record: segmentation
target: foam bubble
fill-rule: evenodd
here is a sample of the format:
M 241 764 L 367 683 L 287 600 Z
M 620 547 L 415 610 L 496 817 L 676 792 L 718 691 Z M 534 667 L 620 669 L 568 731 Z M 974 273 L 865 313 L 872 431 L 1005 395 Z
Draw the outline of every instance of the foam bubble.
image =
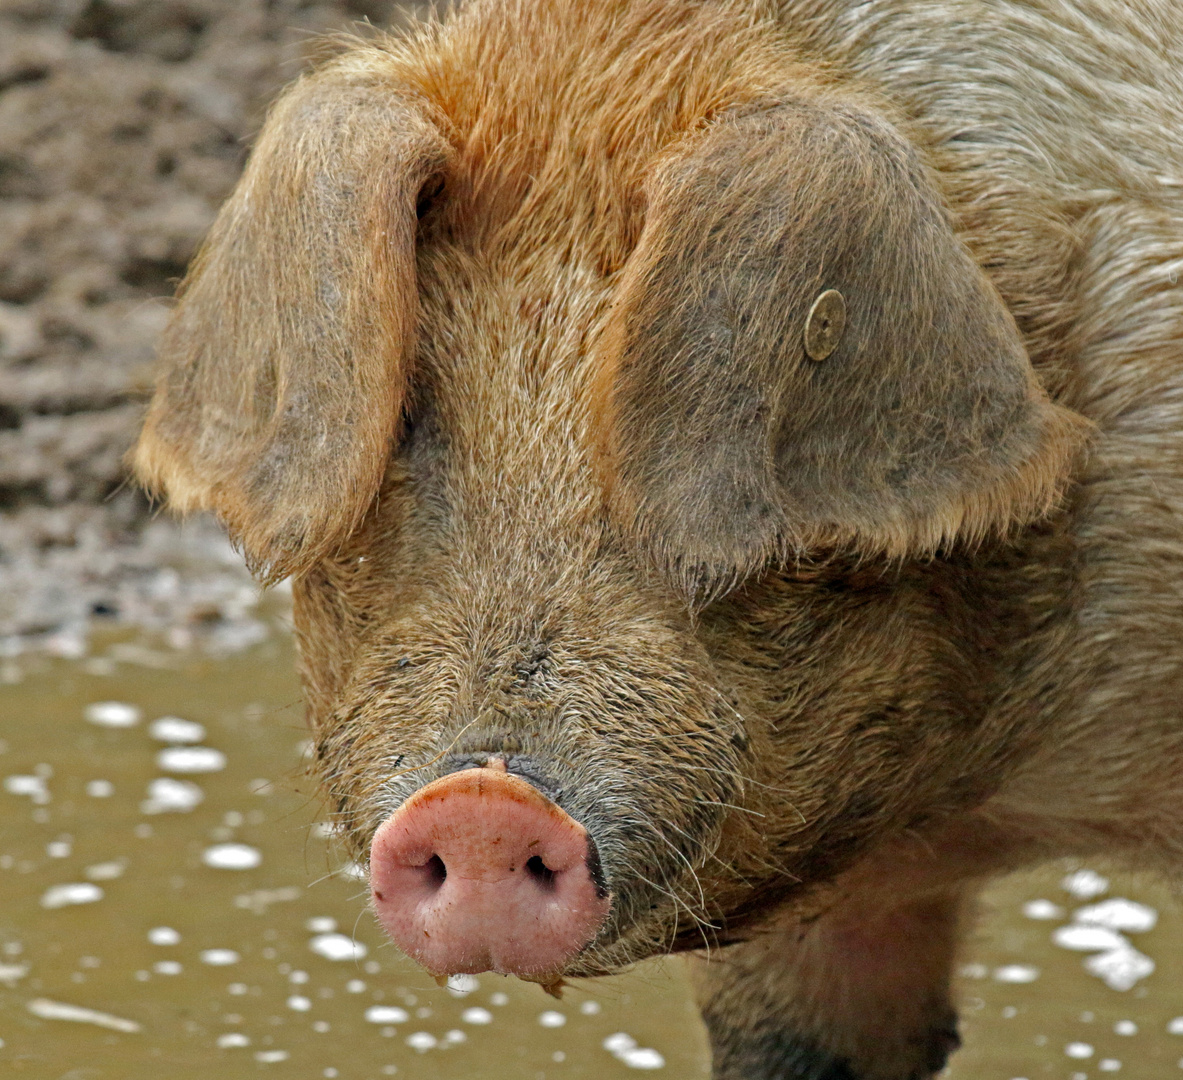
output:
M 170 778 L 156 778 L 149 783 L 146 799 L 140 803 L 141 813 L 152 814 L 171 812 L 189 812 L 204 800 L 204 792 L 199 786 L 191 782 Z
M 1109 880 L 1092 870 L 1084 869 L 1068 875 L 1061 881 L 1061 887 L 1077 899 L 1091 899 L 1107 891 L 1109 884 Z
M 219 869 L 242 870 L 252 869 L 260 865 L 262 857 L 258 849 L 242 843 L 222 843 L 207 848 L 202 855 L 202 861 L 208 866 Z
M 179 773 L 205 773 L 219 771 L 226 767 L 226 756 L 220 751 L 211 747 L 197 746 L 171 746 L 160 751 L 156 757 L 157 766 L 164 771 Z
M 997 981 L 1010 984 L 1023 984 L 1035 981 L 1040 975 L 1039 969 L 1031 965 L 1013 964 L 996 968 L 992 976 Z
M 160 946 L 169 946 L 178 944 L 181 940 L 181 934 L 171 927 L 163 926 L 150 929 L 147 935 L 148 941 L 152 944 Z
M 106 701 L 89 704 L 84 711 L 85 719 L 90 723 L 110 728 L 129 728 L 137 725 L 142 717 L 139 707 L 122 702 Z
M 1049 900 L 1043 899 L 1034 899 L 1022 904 L 1022 914 L 1029 919 L 1050 921 L 1064 918 L 1065 912 L 1063 908 Z
M 228 966 L 239 962 L 240 956 L 236 951 L 226 948 L 211 948 L 200 952 L 200 958 L 204 964 L 215 966 Z
M 4 790 L 11 794 L 29 796 L 35 805 L 43 805 L 49 802 L 51 798 L 45 779 L 37 775 L 12 775 L 4 779 Z
M 51 887 L 42 895 L 40 903 L 42 907 L 48 909 L 56 909 L 68 906 L 90 903 L 102 899 L 104 895 L 102 888 L 95 884 L 88 882 L 57 885 Z
M 493 1014 L 486 1009 L 478 1006 L 474 1006 L 466 1009 L 462 1012 L 461 1017 L 462 1021 L 470 1024 L 479 1025 L 485 1025 L 491 1023 L 493 1019 Z
M 1070 950 L 1096 952 L 1127 947 L 1129 943 L 1119 934 L 1103 927 L 1074 924 L 1057 928 L 1052 936 L 1053 942 L 1060 947 Z
M 1123 898 L 1114 898 L 1090 906 L 1078 909 L 1073 916 L 1075 922 L 1131 933 L 1147 932 L 1157 924 L 1158 913 L 1154 908 Z
M 199 723 L 172 716 L 164 716 L 153 721 L 149 727 L 149 733 L 153 739 L 164 742 L 183 744 L 199 743 L 205 736 L 206 732 L 204 726 Z
M 368 951 L 365 945 L 339 933 L 326 933 L 317 935 L 309 943 L 310 949 L 327 959 L 338 961 L 343 960 L 355 960 L 364 958 Z
M 28 1001 L 27 1007 L 29 1011 L 40 1018 L 89 1023 L 112 1030 L 128 1033 L 135 1033 L 141 1031 L 141 1025 L 136 1022 L 87 1008 L 42 998 Z
M 1137 982 L 1153 973 L 1155 969 L 1154 961 L 1131 946 L 1121 947 L 1089 957 L 1085 962 L 1084 966 L 1090 973 L 1100 978 L 1112 989 L 1124 992 L 1132 988 Z
M 366 1009 L 364 1016 L 367 1022 L 378 1024 L 398 1024 L 409 1020 L 409 1014 L 403 1009 L 395 1006 L 373 1005 Z

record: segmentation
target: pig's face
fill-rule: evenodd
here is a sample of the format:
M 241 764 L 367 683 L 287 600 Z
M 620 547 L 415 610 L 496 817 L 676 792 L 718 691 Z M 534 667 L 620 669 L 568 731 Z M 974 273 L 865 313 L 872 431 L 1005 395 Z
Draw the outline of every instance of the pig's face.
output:
M 877 103 L 800 68 L 769 27 L 691 6 L 588 8 L 586 38 L 543 3 L 527 10 L 487 4 L 408 45 L 358 46 L 298 84 L 275 106 L 245 175 L 189 276 L 162 347 L 167 365 L 135 456 L 139 476 L 182 508 L 214 508 L 265 578 L 295 575 L 299 640 L 322 780 L 349 846 L 371 865 L 375 906 L 400 944 L 438 970 L 492 966 L 541 979 L 606 970 L 677 942 L 694 942 L 833 871 L 958 767 L 959 743 L 931 719 L 936 645 L 916 627 L 914 597 L 879 574 L 849 572 L 1008 530 L 1054 504 L 1080 431 L 1038 386 L 1011 316 L 953 232 L 929 172 Z M 523 872 L 535 892 L 521 924 L 551 927 L 513 960 L 477 940 L 491 923 L 511 925 Z M 489 849 L 525 845 L 494 869 Z M 459 952 L 424 943 L 462 935 Z M 433 920 L 417 924 L 396 894 Z
M 355 855 L 365 863 L 374 832 L 409 796 L 436 778 L 500 758 L 588 829 L 612 905 L 594 946 L 571 961 L 573 970 L 590 974 L 662 947 L 705 914 L 699 881 L 718 846 L 727 810 L 744 799 L 749 737 L 734 697 L 697 636 L 687 602 L 611 524 L 593 462 L 588 341 L 602 318 L 608 291 L 597 277 L 561 271 L 513 279 L 513 268 L 471 265 L 459 276 L 454 253 L 424 249 L 420 261 L 424 325 L 410 418 L 372 513 L 340 551 L 297 585 L 297 620 L 317 739 L 318 767 L 327 779 L 332 808 Z

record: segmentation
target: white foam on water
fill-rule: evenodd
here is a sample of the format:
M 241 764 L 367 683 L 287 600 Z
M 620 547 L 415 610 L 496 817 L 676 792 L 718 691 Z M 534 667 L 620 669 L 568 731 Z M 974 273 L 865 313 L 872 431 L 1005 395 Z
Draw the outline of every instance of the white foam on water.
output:
M 366 1009 L 364 1016 L 367 1022 L 378 1024 L 397 1024 L 405 1022 L 409 1019 L 409 1014 L 403 1009 L 395 1006 L 373 1005 Z
M 30 775 L 12 775 L 5 778 L 3 784 L 4 790 L 10 794 L 28 796 L 35 805 L 44 805 L 52 800 L 45 780 L 42 776 Z
M 170 778 L 156 778 L 148 784 L 147 797 L 140 805 L 141 812 L 147 814 L 156 814 L 170 812 L 190 812 L 204 800 L 204 791 L 197 785 L 191 782 Z
M 51 910 L 73 905 L 85 904 L 101 900 L 104 895 L 103 889 L 98 885 L 88 882 L 72 883 L 51 886 L 42 896 L 40 902 L 42 907 Z
M 300 1012 L 305 1012 L 310 1010 L 312 1006 L 312 1001 L 308 997 L 301 995 L 292 995 L 287 998 L 286 1004 L 288 1008 Z
M 1094 905 L 1078 909 L 1073 916 L 1074 922 L 1130 933 L 1139 933 L 1151 930 L 1157 924 L 1158 914 L 1155 908 L 1123 898 L 1113 898 Z
M 200 953 L 200 958 L 203 963 L 213 966 L 226 966 L 235 964 L 239 962 L 240 956 L 236 951 L 226 948 L 212 948 L 204 950 Z
M 1078 899 L 1089 900 L 1106 892 L 1110 884 L 1108 880 L 1094 871 L 1087 869 L 1082 869 L 1066 876 L 1061 883 L 1061 887 L 1067 892 Z
M 92 1024 L 112 1030 L 127 1033 L 136 1033 L 142 1030 L 141 1025 L 136 1022 L 85 1007 L 58 1002 L 43 998 L 37 998 L 28 1002 L 27 1007 L 30 1012 L 42 1019 L 52 1019 Z
M 262 1063 L 277 1063 L 287 1060 L 290 1056 L 288 1052 L 283 1050 L 270 1050 L 266 1051 L 257 1051 L 254 1055 L 255 1060 Z
M 165 960 L 154 963 L 152 970 L 158 974 L 165 975 L 180 975 L 183 969 L 179 962 L 172 960 Z
M 253 869 L 261 864 L 262 856 L 258 849 L 242 843 L 222 843 L 207 848 L 202 855 L 202 860 L 206 865 L 217 869 L 240 870 Z
M 126 861 L 122 859 L 93 864 L 87 867 L 84 872 L 87 878 L 94 881 L 114 880 L 122 876 L 126 868 Z
M 1129 943 L 1121 934 L 1101 926 L 1071 924 L 1056 929 L 1052 935 L 1053 942 L 1061 948 L 1077 951 L 1097 952 L 1128 947 Z
M 663 1068 L 665 1064 L 664 1058 L 656 1049 L 639 1047 L 634 1038 L 623 1032 L 617 1032 L 607 1037 L 601 1045 L 627 1067 L 639 1069 L 656 1069 Z
M 445 1033 L 442 1042 L 443 1046 L 457 1045 L 467 1041 L 467 1036 L 461 1029 L 451 1029 Z
M 365 945 L 339 933 L 325 933 L 315 936 L 309 943 L 309 948 L 326 959 L 337 961 L 350 960 L 357 960 L 365 957 L 368 951 Z
M 1107 1058 L 1103 1059 L 1098 1062 L 1098 1069 L 1103 1072 L 1115 1072 L 1120 1070 L 1121 1064 L 1120 1060 Z
M 993 978 L 999 982 L 1011 984 L 1024 984 L 1032 982 L 1039 978 L 1040 972 L 1038 968 L 1031 965 L 1013 964 L 996 968 L 993 973 Z
M 89 797 L 96 798 L 105 798 L 110 797 L 114 794 L 115 790 L 113 783 L 105 779 L 95 779 L 88 782 L 85 786 L 85 792 Z
M 345 988 L 348 993 L 356 994 L 365 992 L 367 985 L 363 980 L 357 979 L 352 979 L 345 984 Z
M 191 774 L 215 772 L 224 769 L 227 763 L 226 755 L 215 748 L 200 746 L 170 746 L 158 752 L 156 759 L 157 767 L 166 772 Z
M 1095 1048 L 1091 1045 L 1083 1042 L 1073 1042 L 1066 1045 L 1064 1051 L 1065 1055 L 1071 1058 L 1078 1059 L 1086 1059 L 1092 1056 Z
M 425 1052 L 439 1045 L 436 1037 L 427 1032 L 417 1032 L 407 1037 L 405 1041 L 407 1045 L 421 1053 Z
M 1183 1035 L 1183 1016 L 1173 1018 L 1168 1022 L 1166 1031 L 1170 1034 L 1175 1035 Z
M 309 932 L 317 934 L 330 933 L 337 929 L 337 922 L 334 918 L 322 916 L 309 918 L 305 923 L 305 927 Z
M 46 853 L 49 858 L 67 858 L 72 854 L 73 848 L 72 841 L 61 839 L 49 842 L 46 847 Z
M 150 929 L 147 934 L 148 941 L 152 944 L 160 946 L 169 946 L 178 944 L 181 940 L 181 934 L 171 927 L 163 926 Z
M 1084 964 L 1087 971 L 1101 979 L 1112 989 L 1123 992 L 1131 989 L 1134 985 L 1154 972 L 1156 963 L 1150 958 L 1131 946 L 1127 946 L 1096 954 L 1087 958 Z
M 540 1014 L 538 1018 L 538 1023 L 542 1026 L 548 1028 L 556 1028 L 564 1026 L 567 1022 L 567 1017 L 563 1014 L 555 1010 L 547 1010 Z
M 1051 901 L 1044 899 L 1033 899 L 1023 904 L 1022 912 L 1025 917 L 1034 920 L 1057 920 L 1063 918 L 1065 914 L 1065 910 Z
M 13 964 L 0 962 L 0 982 L 12 989 L 16 983 L 30 971 L 29 965 L 25 964 Z
M 461 1013 L 461 1018 L 464 1022 L 475 1025 L 485 1025 L 491 1023 L 493 1019 L 493 1015 L 488 1010 L 478 1006 L 474 1006 L 466 1009 Z
M 663 1068 L 665 1064 L 665 1059 L 657 1050 L 650 1048 L 636 1048 L 622 1053 L 618 1055 L 623 1064 L 630 1068 L 646 1070 L 651 1070 Z
M 509 1000 L 508 995 L 503 992 L 499 991 L 493 993 L 490 997 L 490 1003 L 496 1006 L 503 1006 L 507 1004 Z
M 599 1002 L 592 1000 L 584 1001 L 580 1006 L 580 1012 L 584 1015 L 598 1015 L 601 1011 L 601 1006 Z
M 230 1032 L 217 1036 L 216 1045 L 220 1048 L 233 1048 L 249 1046 L 251 1041 L 249 1037 L 239 1032 Z
M 86 708 L 84 714 L 87 721 L 94 724 L 110 728 L 128 728 L 136 726 L 140 721 L 142 713 L 139 708 L 126 702 L 106 701 L 89 704 Z
M 159 741 L 180 744 L 200 743 L 206 733 L 204 726 L 199 723 L 172 716 L 164 716 L 153 721 L 148 728 L 151 737 Z
M 1116 1034 L 1124 1036 L 1132 1036 L 1137 1034 L 1138 1030 L 1138 1026 L 1134 1021 L 1128 1020 L 1120 1020 L 1115 1023 L 1113 1029 Z
M 309 974 L 302 970 L 294 970 L 289 973 L 289 982 L 296 985 L 302 985 L 308 983 L 310 979 Z

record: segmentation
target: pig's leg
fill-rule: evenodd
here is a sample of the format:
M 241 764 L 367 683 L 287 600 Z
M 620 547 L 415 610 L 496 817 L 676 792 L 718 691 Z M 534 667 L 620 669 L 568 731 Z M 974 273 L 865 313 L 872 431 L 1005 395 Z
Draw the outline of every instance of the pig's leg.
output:
M 783 924 L 747 943 L 720 950 L 707 961 L 694 962 L 698 995 L 712 1046 L 715 1080 L 927 1080 L 940 1070 L 959 1043 L 949 986 L 962 906 L 957 895 L 939 895 L 889 910 L 855 910 L 845 904 L 808 923 Z

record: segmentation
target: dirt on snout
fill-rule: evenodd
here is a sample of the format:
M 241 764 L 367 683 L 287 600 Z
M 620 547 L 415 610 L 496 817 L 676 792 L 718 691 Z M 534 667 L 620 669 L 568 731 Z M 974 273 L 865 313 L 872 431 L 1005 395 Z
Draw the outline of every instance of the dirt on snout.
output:
M 385 0 L 0 0 L 0 640 L 62 641 L 96 618 L 133 622 L 197 623 L 248 581 L 216 530 L 202 525 L 183 534 L 164 520 L 152 524 L 147 500 L 127 484 L 121 460 L 135 434 L 152 376 L 154 343 L 168 314 L 171 293 L 223 200 L 233 186 L 271 97 L 324 47 L 323 34 L 350 30 L 366 19 L 378 26 L 401 25 L 403 9 Z M 220 583 L 197 598 L 174 584 L 178 566 L 188 578 L 197 564 Z M 161 565 L 175 573 L 161 581 Z

